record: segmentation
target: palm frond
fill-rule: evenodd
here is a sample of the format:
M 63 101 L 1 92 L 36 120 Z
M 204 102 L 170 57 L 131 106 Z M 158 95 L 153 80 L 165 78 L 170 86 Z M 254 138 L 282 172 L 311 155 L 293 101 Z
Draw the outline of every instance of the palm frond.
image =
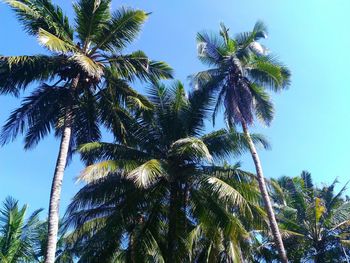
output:
M 71 58 L 80 65 L 89 76 L 99 79 L 103 74 L 103 68 L 101 64 L 99 63 L 98 63 L 89 57 L 84 54 L 80 53 L 75 53 Z
M 246 151 L 249 150 L 249 146 L 244 134 L 239 133 L 233 129 L 228 130 L 226 129 L 223 129 L 210 133 L 202 137 L 203 141 L 208 148 L 212 155 L 218 160 L 232 156 L 236 156 L 240 155 Z M 250 134 L 255 144 L 259 145 L 266 149 L 270 147 L 268 142 L 264 136 L 257 134 Z
M 108 57 L 108 62 L 112 65 L 119 76 L 129 80 L 133 80 L 137 78 L 144 81 L 148 81 L 155 82 L 160 79 L 165 79 L 172 78 L 172 70 L 166 63 L 157 61 L 153 61 L 148 58 L 144 52 L 140 51 L 136 51 L 128 55 L 124 55 Z
M 169 150 L 169 156 L 172 156 L 177 157 L 181 159 L 181 158 L 200 161 L 201 160 L 205 160 L 210 162 L 212 159 L 212 157 L 207 147 L 203 141 L 197 138 L 189 137 L 187 138 L 179 139 L 172 144 Z
M 161 161 L 154 159 L 153 159 L 144 163 L 128 173 L 127 178 L 128 178 L 135 182 L 135 184 L 139 187 L 146 188 L 153 184 L 154 183 L 162 177 L 166 177 L 167 175 L 165 170 Z
M 95 1 L 87 0 L 80 0 L 73 4 L 76 15 L 76 20 L 75 18 L 76 26 L 76 30 L 80 39 L 85 42 L 82 44 L 84 45 L 83 49 L 88 50 L 91 43 L 96 43 L 97 39 L 100 39 L 104 28 L 111 16 L 110 11 L 110 0 L 93 0 Z
M 196 38 L 197 42 L 197 46 L 198 58 L 204 63 L 210 65 L 218 65 L 222 59 L 225 54 L 224 52 L 225 50 L 225 45 L 221 38 L 212 34 L 207 33 L 205 32 L 201 32 L 203 33 L 198 33 Z
M 253 83 L 250 85 L 250 89 L 253 97 L 254 103 L 254 107 L 255 113 L 259 120 L 265 124 L 269 126 L 272 120 L 273 120 L 274 114 L 274 109 L 273 104 L 268 93 L 264 90 L 264 88 Z
M 60 118 L 60 114 L 64 114 L 62 110 L 67 100 L 68 93 L 66 89 L 58 87 L 53 87 L 43 84 L 43 85 L 23 100 L 22 105 L 18 109 L 14 110 L 3 127 L 0 138 L 2 144 L 4 144 L 15 139 L 20 134 L 25 134 L 25 148 L 30 148 L 36 145 L 42 138 L 48 134 L 55 125 L 57 120 Z
M 120 170 L 120 163 L 117 161 L 110 160 L 106 160 L 106 161 L 101 162 L 87 166 L 81 173 L 78 178 L 78 181 L 83 181 L 87 183 L 92 183 L 90 182 L 96 181 L 107 176 L 111 173 L 116 172 L 119 168 Z
M 39 30 L 42 29 L 56 36 L 68 41 L 73 39 L 73 29 L 70 27 L 68 17 L 64 15 L 64 14 L 61 8 L 55 5 L 49 0 L 5 0 L 5 4 L 6 3 L 11 7 L 27 32 L 32 35 L 37 35 Z
M 279 91 L 280 90 L 288 87 L 290 83 L 290 73 L 288 69 L 278 61 L 275 57 L 269 56 L 256 56 L 249 64 L 247 68 L 248 70 L 249 77 L 258 84 L 264 86 L 268 87 L 275 91 Z
M 206 179 L 208 184 L 212 187 L 212 192 L 218 195 L 219 199 L 226 201 L 228 201 L 229 200 L 232 204 L 240 209 L 240 211 L 249 211 L 250 214 L 251 212 L 249 206 L 246 200 L 241 194 L 241 193 L 234 188 L 223 180 L 222 180 L 217 177 L 209 177 Z M 244 214 L 247 215 L 249 214 Z
M 102 50 L 111 51 L 118 50 L 122 48 L 127 44 L 133 41 L 138 34 L 143 24 L 147 18 L 147 14 L 143 11 L 124 8 L 122 8 L 112 13 L 111 18 L 104 26 L 100 35 L 95 39 L 96 45 L 92 51 L 93 54 L 95 50 L 101 49 Z
M 55 52 L 64 53 L 70 52 L 76 50 L 75 46 L 70 42 L 65 41 L 61 39 L 53 34 L 41 28 L 40 27 L 37 34 L 38 38 L 39 44 L 51 51 Z
M 20 90 L 24 89 L 30 84 L 37 82 L 49 81 L 54 79 L 57 71 L 63 66 L 64 57 L 58 56 L 35 55 L 33 56 L 18 56 L 0 57 L 0 93 L 6 94 L 11 93 L 9 94 L 19 95 Z

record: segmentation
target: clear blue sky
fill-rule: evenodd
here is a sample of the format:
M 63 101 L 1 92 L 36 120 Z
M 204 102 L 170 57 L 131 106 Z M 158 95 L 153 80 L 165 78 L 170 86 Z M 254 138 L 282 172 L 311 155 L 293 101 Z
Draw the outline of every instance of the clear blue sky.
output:
M 307 0 L 280 1 L 274 0 L 222 0 L 218 1 L 206 0 L 187 0 L 169 1 L 162 0 L 140 1 L 113 1 L 113 9 L 122 4 L 153 12 L 141 35 L 132 47 L 145 50 L 151 58 L 167 61 L 176 71 L 176 78 L 185 82 L 188 75 L 203 68 L 196 59 L 195 33 L 204 29 L 216 30 L 222 20 L 234 33 L 251 29 L 257 19 L 261 19 L 269 26 L 269 38 L 264 42 L 291 70 L 293 75 L 292 84 L 289 90 L 273 97 L 277 111 L 275 120 L 270 128 L 254 127 L 269 138 L 273 147 L 271 151 L 261 152 L 266 177 L 278 177 L 282 175 L 296 176 L 304 169 L 310 170 L 316 183 L 330 182 L 337 176 L 342 184 L 349 180 L 348 166 L 350 142 L 345 137 L 350 127 L 348 120 L 350 112 L 348 74 L 350 56 L 349 49 L 350 45 L 349 20 L 350 0 Z M 0 149 L 0 201 L 8 195 L 12 195 L 23 203 L 28 203 L 31 209 L 47 207 L 52 175 L 59 142 L 52 137 L 48 137 L 33 150 L 25 152 L 22 146 L 22 138 Z M 0 4 L 0 54 L 5 55 L 36 54 L 44 51 L 37 44 L 35 39 L 26 35 L 21 29 L 14 16 L 4 4 Z M 76 157 L 66 172 L 62 196 L 62 212 L 79 187 L 73 181 L 83 166 Z M 0 122 L 3 123 L 12 109 L 19 105 L 19 100 L 11 97 L 0 97 Z M 72 15 L 71 0 L 55 1 L 61 4 L 68 15 Z M 250 157 L 242 156 L 243 167 L 253 171 Z

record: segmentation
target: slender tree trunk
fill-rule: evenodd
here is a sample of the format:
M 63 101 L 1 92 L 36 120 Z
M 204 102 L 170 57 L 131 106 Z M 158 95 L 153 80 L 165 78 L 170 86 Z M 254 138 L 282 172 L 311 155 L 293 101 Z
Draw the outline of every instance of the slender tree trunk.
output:
M 288 263 L 288 259 L 286 253 L 282 239 L 278 226 L 272 206 L 269 194 L 266 185 L 261 164 L 260 159 L 257 152 L 253 141 L 252 140 L 246 124 L 243 120 L 242 125 L 243 131 L 248 141 L 249 147 L 255 166 L 260 190 L 268 217 L 270 226 L 274 239 L 277 248 L 282 262 L 284 263 Z
M 67 104 L 65 115 L 64 126 L 58 155 L 56 163 L 54 175 L 51 188 L 49 207 L 48 224 L 48 235 L 47 248 L 45 260 L 45 263 L 54 263 L 55 259 L 58 232 L 59 224 L 59 208 L 62 185 L 63 178 L 65 169 L 67 162 L 68 153 L 71 139 L 72 131 L 73 114 L 72 111 L 72 100 Z M 73 79 L 71 86 L 71 90 L 73 90 L 77 87 L 80 75 Z
M 129 245 L 130 251 L 129 249 L 130 259 L 130 263 L 136 263 L 136 257 L 135 253 L 136 251 L 136 243 L 135 236 L 133 232 L 131 232 L 131 234 L 129 236 Z
M 177 210 L 176 212 L 177 206 L 177 197 L 178 191 L 176 182 L 172 182 L 170 188 L 170 197 L 169 212 L 169 216 L 168 221 L 169 219 L 168 240 L 168 249 L 166 259 L 167 257 L 167 263 L 174 263 L 174 258 L 176 247 L 177 242 L 176 238 L 177 226 Z

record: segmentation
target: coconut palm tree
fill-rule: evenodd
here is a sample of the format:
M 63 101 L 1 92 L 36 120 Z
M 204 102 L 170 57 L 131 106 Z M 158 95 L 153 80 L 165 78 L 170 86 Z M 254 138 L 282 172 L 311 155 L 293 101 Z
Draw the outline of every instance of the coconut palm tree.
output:
M 289 231 L 290 235 L 286 236 L 285 243 L 290 255 L 291 262 L 309 262 L 310 260 L 317 263 L 322 262 L 348 262 L 350 258 L 348 259 L 350 230 L 349 226 L 350 222 L 350 202 L 344 199 L 343 194 L 346 189 L 346 185 L 337 192 L 335 190 L 337 179 L 330 185 L 326 185 L 319 189 L 313 185 L 311 174 L 305 171 L 300 176 L 292 178 L 288 177 L 282 177 L 273 184 L 275 202 L 281 229 Z
M 210 34 L 205 32 L 197 34 L 198 50 L 198 57 L 205 64 L 212 68 L 198 73 L 191 77 L 193 84 L 196 88 L 200 88 L 205 89 L 215 95 L 217 99 L 213 115 L 213 120 L 222 106 L 225 108 L 225 118 L 230 128 L 240 124 L 249 143 L 249 147 L 255 166 L 260 189 L 268 216 L 272 233 L 275 239 L 275 243 L 279 252 L 282 262 L 287 262 L 287 257 L 268 193 L 260 160 L 255 146 L 253 142 L 250 138 L 249 126 L 253 124 L 256 117 L 268 126 L 273 118 L 274 108 L 266 89 L 268 88 L 274 91 L 279 91 L 288 86 L 290 79 L 290 74 L 288 69 L 284 66 L 273 56 L 268 53 L 267 49 L 258 42 L 261 39 L 266 37 L 267 31 L 265 25 L 261 22 L 257 22 L 252 31 L 239 34 L 234 38 L 230 37 L 228 28 L 221 24 L 220 35 Z
M 81 262 L 97 262 L 101 257 L 107 262 L 195 262 L 204 258 L 229 259 L 229 262 L 237 261 L 248 239 L 250 228 L 256 227 L 260 229 L 266 227 L 265 214 L 260 205 L 260 195 L 253 175 L 240 170 L 238 166 L 219 165 L 221 159 L 238 155 L 249 148 L 245 136 L 234 131 L 224 129 L 204 135 L 204 117 L 209 113 L 208 102 L 211 99 L 199 90 L 187 97 L 182 83 L 176 82 L 170 90 L 159 84 L 152 88 L 150 98 L 154 106 L 152 113 L 143 114 L 131 130 L 132 143 L 128 146 L 116 143 L 95 142 L 82 145 L 79 149 L 83 159 L 90 163 L 78 178 L 87 184 L 77 193 L 68 209 L 67 216 L 67 224 L 75 228 L 72 238 L 78 246 L 83 246 Z M 265 141 L 260 135 L 252 135 L 253 142 L 267 146 Z
M 74 249 L 68 237 L 70 233 L 67 228 L 64 227 L 62 223 L 60 223 L 59 226 L 57 245 L 55 263 L 74 263 L 77 257 L 78 251 Z M 38 227 L 38 233 L 35 244 L 36 248 L 35 259 L 36 257 L 36 262 L 44 262 L 47 251 L 47 241 L 48 237 L 47 233 L 48 223 L 47 221 L 41 221 Z
M 148 16 L 144 11 L 124 8 L 111 12 L 109 0 L 79 0 L 74 4 L 75 22 L 72 26 L 60 7 L 55 5 L 49 0 L 5 0 L 15 13 L 27 33 L 36 37 L 41 45 L 48 50 L 49 54 L 0 57 L 0 90 L 2 94 L 11 93 L 17 95 L 31 84 L 39 85 L 31 95 L 25 98 L 21 106 L 12 113 L 1 134 L 1 142 L 6 143 L 20 134 L 25 133 L 25 148 L 31 148 L 53 129 L 61 141 L 54 174 L 49 203 L 47 263 L 54 263 L 58 229 L 60 193 L 64 172 L 69 154 L 76 144 L 100 139 L 99 124 L 114 119 L 114 127 L 106 125 L 117 134 L 125 135 L 128 114 L 122 106 L 125 104 L 140 108 L 150 107 L 141 96 L 129 87 L 128 81 L 136 79 L 152 80 L 171 77 L 171 71 L 166 64 L 149 60 L 141 50 L 126 55 L 121 52 L 138 34 L 142 25 Z
M 39 214 L 42 210 L 41 209 L 34 211 L 26 220 L 25 218 L 27 210 L 27 206 L 19 207 L 18 202 L 14 199 L 8 196 L 5 200 L 0 211 L 0 262 L 6 263 L 27 262 L 35 262 L 35 243 L 37 239 L 38 231 L 40 222 L 39 218 Z

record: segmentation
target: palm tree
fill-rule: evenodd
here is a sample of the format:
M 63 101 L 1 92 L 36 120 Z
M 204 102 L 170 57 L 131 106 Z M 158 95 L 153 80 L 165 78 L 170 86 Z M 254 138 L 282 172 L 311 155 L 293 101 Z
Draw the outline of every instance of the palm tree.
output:
M 78 251 L 74 249 L 68 237 L 70 233 L 67 228 L 64 227 L 62 223 L 60 223 L 59 226 L 57 245 L 55 263 L 74 263 L 77 257 Z M 41 221 L 38 227 L 38 234 L 36 240 L 36 250 L 35 257 L 37 262 L 44 262 L 47 251 L 47 241 L 48 237 L 47 233 L 48 223 L 47 221 Z
M 128 114 L 122 106 L 126 104 L 141 108 L 150 107 L 141 96 L 128 86 L 128 81 L 137 78 L 144 80 L 153 80 L 171 77 L 171 72 L 168 66 L 161 62 L 150 61 L 141 50 L 127 55 L 122 54 L 123 48 L 135 38 L 148 15 L 144 11 L 122 8 L 111 13 L 109 0 L 79 0 L 74 4 L 75 18 L 75 25 L 71 27 L 70 22 L 61 9 L 49 0 L 5 0 L 15 13 L 27 33 L 36 37 L 41 45 L 49 51 L 49 55 L 18 56 L 0 57 L 0 93 L 11 93 L 17 95 L 30 84 L 40 83 L 30 96 L 24 99 L 21 107 L 12 113 L 1 134 L 1 141 L 5 143 L 15 138 L 18 134 L 25 133 L 25 148 L 33 147 L 43 137 L 53 129 L 61 141 L 52 184 L 49 207 L 47 263 L 54 263 L 58 229 L 60 193 L 64 172 L 70 152 L 74 149 L 74 145 L 100 139 L 99 123 L 106 123 L 113 118 L 115 126 L 107 126 L 117 134 L 125 136 Z
M 72 238 L 78 246 L 82 246 L 81 262 L 97 262 L 101 257 L 107 262 L 195 262 L 204 258 L 211 259 L 227 258 L 231 262 L 241 255 L 248 238 L 250 229 L 254 227 L 261 229 L 266 225 L 264 213 L 260 206 L 260 195 L 253 175 L 240 170 L 238 166 L 221 165 L 217 162 L 225 158 L 238 155 L 249 147 L 244 135 L 223 129 L 204 135 L 204 118 L 209 112 L 208 104 L 209 98 L 199 91 L 187 97 L 183 85 L 177 81 L 172 88 L 168 89 L 159 84 L 152 88 L 150 98 L 154 106 L 152 113 L 143 114 L 131 130 L 132 143 L 128 146 L 117 143 L 94 142 L 82 145 L 79 149 L 83 159 L 90 163 L 78 178 L 87 183 L 75 196 L 67 211 L 67 224 L 74 227 Z M 267 146 L 262 137 L 258 135 L 252 135 L 253 142 Z
M 33 262 L 35 259 L 35 244 L 38 232 L 38 227 L 40 223 L 39 218 L 39 214 L 42 210 L 40 209 L 35 211 L 25 220 L 25 215 L 27 211 L 27 206 L 19 207 L 18 201 L 8 196 L 3 203 L 3 207 L 0 211 L 0 262 L 6 263 L 27 262 Z
M 266 28 L 262 22 L 257 22 L 254 27 L 252 32 L 247 32 L 239 34 L 234 38 L 229 37 L 229 30 L 222 23 L 219 36 L 207 33 L 198 33 L 197 37 L 198 47 L 198 57 L 205 64 L 212 68 L 198 73 L 192 76 L 193 85 L 197 88 L 205 89 L 209 92 L 216 95 L 217 99 L 213 115 L 213 120 L 221 107 L 225 106 L 225 118 L 230 128 L 240 124 L 249 143 L 249 147 L 255 166 L 260 189 L 268 216 L 272 233 L 281 258 L 282 262 L 287 262 L 287 257 L 268 193 L 260 160 L 255 146 L 250 136 L 248 127 L 253 124 L 255 116 L 265 124 L 269 125 L 273 117 L 273 105 L 265 88 L 269 88 L 275 91 L 279 91 L 289 85 L 290 74 L 288 69 L 284 66 L 274 57 L 268 54 L 267 50 L 257 41 L 266 37 L 267 32 Z
M 285 243 L 290 255 L 291 262 L 307 262 L 311 260 L 316 263 L 323 262 L 348 262 L 348 257 L 346 251 L 348 251 L 350 231 L 350 203 L 343 198 L 344 191 L 347 189 L 345 185 L 339 192 L 335 192 L 336 180 L 330 185 L 320 188 L 316 188 L 313 184 L 310 172 L 303 171 L 301 175 L 293 178 L 287 177 L 283 177 L 276 181 L 273 185 L 274 192 L 273 196 L 277 205 L 277 216 L 280 222 L 280 227 L 291 233 L 285 239 Z

